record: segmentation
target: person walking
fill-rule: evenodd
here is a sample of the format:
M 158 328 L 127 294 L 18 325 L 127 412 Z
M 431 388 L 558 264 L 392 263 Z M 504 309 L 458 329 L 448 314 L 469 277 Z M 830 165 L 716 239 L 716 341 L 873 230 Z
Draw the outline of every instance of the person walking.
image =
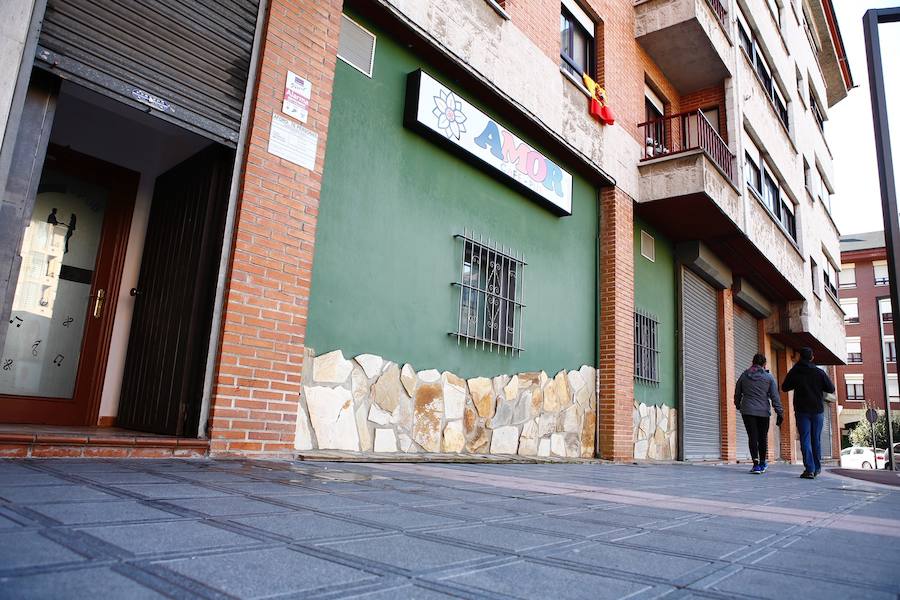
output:
M 765 367 L 767 360 L 763 354 L 757 353 L 753 357 L 751 366 L 741 374 L 737 381 L 734 396 L 734 404 L 740 412 L 748 436 L 750 453 L 754 464 L 750 473 L 761 474 L 767 471 L 768 434 L 771 414 L 770 403 L 777 415 L 776 423 L 779 427 L 783 420 L 783 410 L 776 380 Z
M 835 386 L 826 373 L 813 363 L 814 355 L 811 348 L 803 346 L 800 350 L 800 361 L 790 369 L 782 385 L 782 391 L 794 391 L 793 404 L 799 435 L 805 470 L 800 477 L 806 479 L 814 479 L 821 471 L 821 444 L 820 440 L 824 419 L 824 393 L 835 393 Z

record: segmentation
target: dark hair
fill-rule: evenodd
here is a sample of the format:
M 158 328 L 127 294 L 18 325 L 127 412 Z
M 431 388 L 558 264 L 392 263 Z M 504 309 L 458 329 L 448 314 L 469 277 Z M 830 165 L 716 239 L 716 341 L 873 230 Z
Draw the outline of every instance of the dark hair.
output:
M 760 353 L 758 353 L 753 356 L 752 363 L 754 365 L 761 366 L 765 366 L 767 361 L 766 356 Z
M 813 350 L 809 347 L 802 347 L 799 351 L 801 360 L 811 361 L 813 358 Z

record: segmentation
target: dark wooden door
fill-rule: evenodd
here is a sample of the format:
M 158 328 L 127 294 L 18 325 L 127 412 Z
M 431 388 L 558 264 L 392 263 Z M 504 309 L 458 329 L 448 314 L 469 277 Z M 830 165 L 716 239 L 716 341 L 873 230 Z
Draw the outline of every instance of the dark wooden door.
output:
M 226 209 L 233 157 L 232 151 L 214 144 L 162 175 L 156 180 L 138 286 L 133 291 L 135 305 L 117 420 L 118 426 L 162 434 L 196 436 L 213 311 L 216 278 L 222 247 Z

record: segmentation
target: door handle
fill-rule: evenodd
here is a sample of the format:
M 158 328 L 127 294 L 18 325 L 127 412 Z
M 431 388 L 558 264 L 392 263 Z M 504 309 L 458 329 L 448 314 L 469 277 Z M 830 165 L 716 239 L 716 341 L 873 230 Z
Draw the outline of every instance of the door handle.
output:
M 131 297 L 136 297 L 142 293 L 141 291 L 136 288 L 131 288 L 129 293 Z
M 105 290 L 99 289 L 96 295 L 93 313 L 94 318 L 98 318 L 102 317 L 105 295 Z

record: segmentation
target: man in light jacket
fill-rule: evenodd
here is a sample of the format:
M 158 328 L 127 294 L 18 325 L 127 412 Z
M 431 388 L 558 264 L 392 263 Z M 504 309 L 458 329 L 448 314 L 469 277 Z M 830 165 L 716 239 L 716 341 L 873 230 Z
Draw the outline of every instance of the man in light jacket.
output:
M 767 469 L 768 433 L 771 413 L 770 406 L 774 408 L 777 415 L 776 425 L 780 426 L 783 420 L 783 410 L 775 378 L 765 369 L 766 357 L 758 352 L 753 358 L 751 367 L 743 372 L 736 383 L 734 401 L 736 408 L 740 411 L 748 436 L 750 452 L 754 465 L 750 472 L 754 474 L 763 474 Z
M 812 362 L 814 357 L 812 349 L 804 346 L 800 351 L 800 361 L 790 369 L 782 385 L 782 391 L 794 391 L 793 402 L 805 470 L 800 477 L 806 479 L 814 479 L 821 472 L 821 449 L 820 440 L 824 419 L 824 393 L 835 393 L 835 386 L 826 373 Z

